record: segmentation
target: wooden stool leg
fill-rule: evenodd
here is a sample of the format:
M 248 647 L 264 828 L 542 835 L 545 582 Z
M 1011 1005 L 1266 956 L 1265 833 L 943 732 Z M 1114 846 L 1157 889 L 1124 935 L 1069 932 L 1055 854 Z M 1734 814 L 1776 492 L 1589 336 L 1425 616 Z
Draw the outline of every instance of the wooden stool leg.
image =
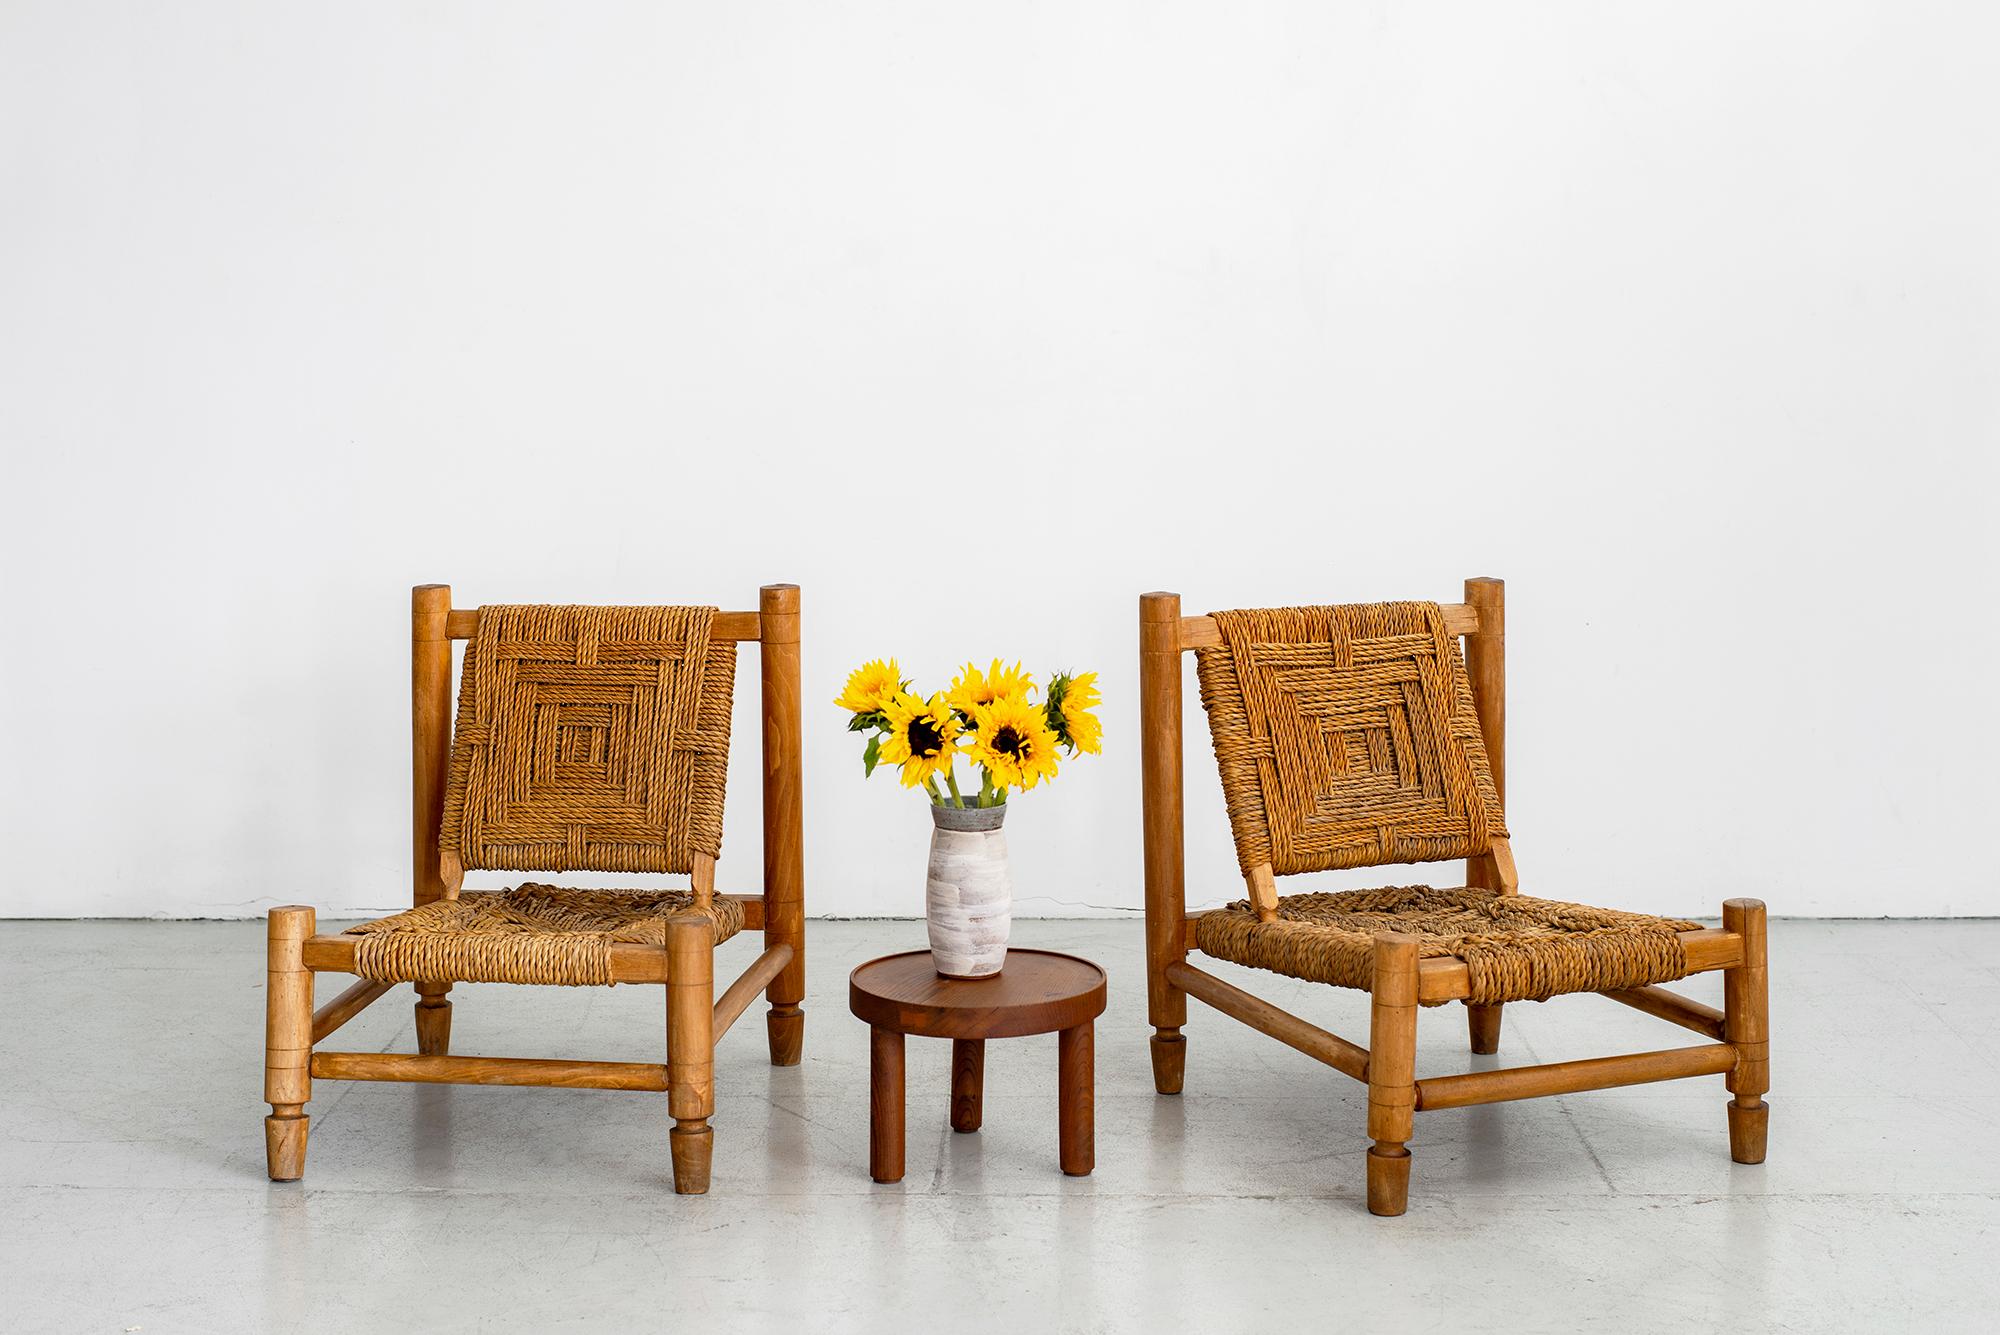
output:
M 950 1120 L 953 1131 L 964 1133 L 976 1132 L 982 1123 L 984 1040 L 953 1040 Z
M 310 1119 L 304 1110 L 311 1097 L 310 1063 L 312 1043 L 314 978 L 301 959 L 303 942 L 315 933 L 315 912 L 311 907 L 289 906 L 272 909 L 268 916 L 267 957 L 267 1019 L 264 1093 L 271 1110 L 265 1121 L 268 1175 L 272 1181 L 293 1181 L 303 1176 Z
M 682 1194 L 703 1194 L 709 1189 L 714 1134 L 707 1121 L 713 1112 L 713 934 L 706 916 L 670 919 L 667 930 L 668 960 L 668 1069 L 670 1114 L 677 1120 L 670 1136 L 675 1192 Z
M 1094 1167 L 1094 1025 L 1088 1022 L 1059 1032 L 1059 1163 L 1063 1173 L 1074 1176 L 1089 1175 Z
M 1755 899 L 1730 899 L 1723 905 L 1723 926 L 1744 938 L 1742 964 L 1724 972 L 1724 1039 L 1737 1048 L 1738 1062 L 1725 1080 L 1733 1098 L 1727 1107 L 1732 1161 L 1744 1164 L 1759 1164 L 1765 1161 L 1769 1110 L 1762 1097 L 1769 1087 L 1769 1051 L 1766 905 Z
M 452 984 L 448 983 L 419 983 L 415 985 L 418 997 L 415 1007 L 415 1021 L 418 1050 L 421 1055 L 448 1055 L 452 1005 L 447 998 Z
M 905 1058 L 904 1035 L 880 1028 L 871 1028 L 870 1175 L 878 1184 L 899 1182 L 904 1174 Z
M 1502 1023 L 1502 1004 L 1480 1005 L 1466 1003 L 1471 1051 L 1476 1054 L 1490 1055 L 1498 1052 Z
M 1367 1132 L 1374 1141 L 1367 1158 L 1367 1204 L 1371 1213 L 1382 1216 L 1400 1216 L 1406 1209 L 1411 1160 L 1406 1144 L 1411 1137 L 1415 1099 L 1414 1064 L 1416 1033 L 1419 943 L 1416 937 L 1397 933 L 1380 933 L 1374 938 L 1371 1031 L 1368 1070 L 1369 1098 Z

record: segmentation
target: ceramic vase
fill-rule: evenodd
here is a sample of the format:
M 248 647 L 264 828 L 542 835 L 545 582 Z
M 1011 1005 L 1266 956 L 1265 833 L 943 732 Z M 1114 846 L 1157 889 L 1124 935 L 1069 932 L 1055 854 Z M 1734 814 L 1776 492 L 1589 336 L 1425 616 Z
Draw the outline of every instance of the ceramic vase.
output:
M 997 975 L 1004 965 L 1010 932 L 1012 891 L 1003 823 L 1007 807 L 959 808 L 932 804 L 930 808 L 934 825 L 929 854 L 926 903 L 929 940 L 937 974 L 954 978 L 979 978 Z

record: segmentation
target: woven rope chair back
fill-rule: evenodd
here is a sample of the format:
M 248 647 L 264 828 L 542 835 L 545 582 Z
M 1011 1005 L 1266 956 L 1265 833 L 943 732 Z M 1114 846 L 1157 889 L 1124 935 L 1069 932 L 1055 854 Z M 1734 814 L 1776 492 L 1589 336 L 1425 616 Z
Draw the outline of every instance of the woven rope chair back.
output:
M 696 855 L 718 856 L 722 835 L 736 643 L 711 636 L 714 608 L 676 607 L 490 606 L 480 608 L 477 631 L 465 649 L 440 843 L 441 850 L 469 869 L 690 873 Z
M 1246 874 L 1267 863 L 1275 874 L 1462 858 L 1482 854 L 1506 832 L 1457 638 L 1446 630 L 1442 610 L 1434 603 L 1401 602 L 1228 611 L 1214 614 L 1224 643 L 1197 651 L 1199 677 L 1241 868 Z

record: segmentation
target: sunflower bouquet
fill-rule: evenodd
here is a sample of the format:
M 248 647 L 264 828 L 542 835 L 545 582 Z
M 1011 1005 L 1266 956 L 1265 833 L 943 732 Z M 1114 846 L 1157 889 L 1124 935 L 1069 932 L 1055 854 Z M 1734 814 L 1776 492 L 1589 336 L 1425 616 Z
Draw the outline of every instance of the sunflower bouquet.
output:
M 1011 790 L 1027 790 L 1056 777 L 1061 757 L 1100 753 L 1102 729 L 1094 710 L 1101 703 L 1094 672 L 1053 674 L 1045 698 L 1037 702 L 1038 685 L 1018 662 L 1009 668 L 996 658 L 985 672 L 969 662 L 944 690 L 924 697 L 914 693 L 893 659 L 872 661 L 851 673 L 835 703 L 850 712 L 848 731 L 869 734 L 862 758 L 867 775 L 883 764 L 897 765 L 903 787 L 923 787 L 936 805 L 964 808 L 1004 805 Z M 961 790 L 955 766 L 962 755 L 979 774 L 979 790 L 969 795 Z

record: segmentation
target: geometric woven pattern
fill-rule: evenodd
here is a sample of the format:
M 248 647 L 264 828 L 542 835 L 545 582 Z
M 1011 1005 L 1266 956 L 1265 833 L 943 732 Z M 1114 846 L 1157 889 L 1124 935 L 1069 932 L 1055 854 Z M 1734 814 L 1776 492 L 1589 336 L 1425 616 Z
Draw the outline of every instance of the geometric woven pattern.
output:
M 1560 994 L 1621 989 L 1674 981 L 1689 973 L 1685 946 L 1676 933 L 1697 928 L 1695 923 L 1471 888 L 1436 889 L 1418 886 L 1281 896 L 1275 921 L 1261 922 L 1246 900 L 1196 918 L 1198 948 L 1211 956 L 1304 979 L 1369 990 L 1372 983 L 1374 934 L 1390 930 L 1420 937 L 1419 957 L 1460 956 L 1467 963 L 1472 1003 L 1542 1000 Z
M 1213 614 L 1225 643 L 1197 651 L 1199 677 L 1241 867 L 1245 874 L 1267 862 L 1276 874 L 1483 855 L 1506 832 L 1459 646 L 1436 603 L 1403 602 L 1233 611 Z
M 493 606 L 480 609 L 477 632 L 465 650 L 440 844 L 467 868 L 689 873 L 695 853 L 719 855 L 735 662 L 735 640 L 711 638 L 713 608 L 678 607 Z
M 692 908 L 692 892 L 587 890 L 527 884 L 502 892 L 466 892 L 347 930 L 358 937 L 354 970 L 360 977 L 387 982 L 491 982 L 573 986 L 612 984 L 612 946 L 627 943 L 665 947 L 667 920 Z M 741 901 L 718 896 L 708 916 L 717 945 L 742 929 Z

